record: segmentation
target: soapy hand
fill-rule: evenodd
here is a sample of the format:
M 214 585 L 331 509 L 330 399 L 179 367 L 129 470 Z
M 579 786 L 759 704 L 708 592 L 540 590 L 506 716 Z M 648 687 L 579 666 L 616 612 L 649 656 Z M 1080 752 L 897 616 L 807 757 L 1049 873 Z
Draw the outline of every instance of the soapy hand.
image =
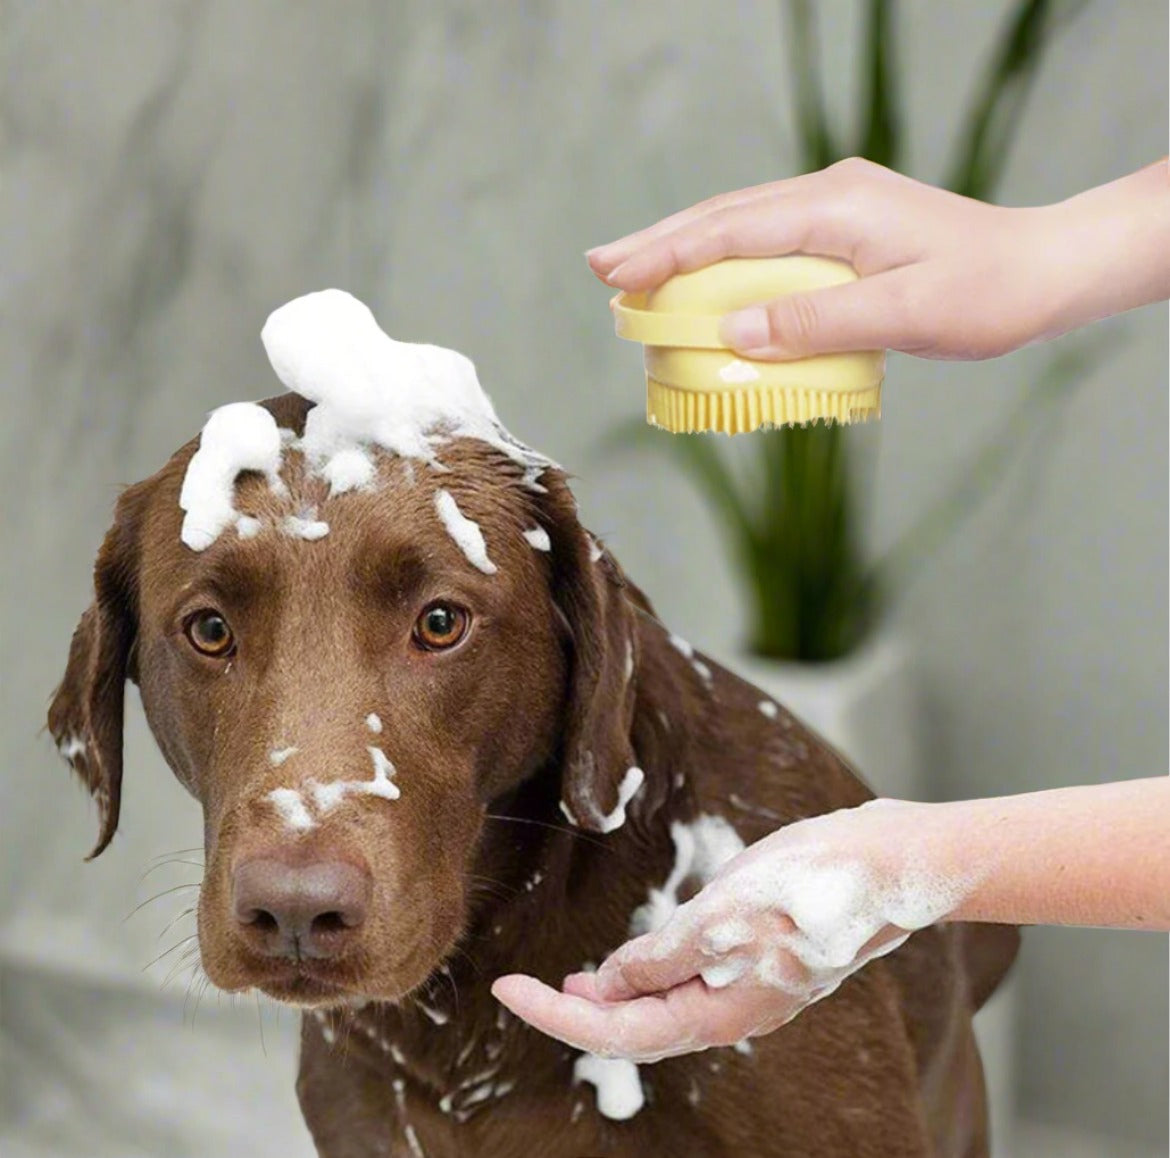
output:
M 657 930 L 623 945 L 595 972 L 567 976 L 561 993 L 530 977 L 514 976 L 498 980 L 492 991 L 512 1011 L 548 1034 L 592 1053 L 644 1062 L 715 1046 L 725 1046 L 773 1031 L 834 990 L 852 972 L 903 943 L 909 933 L 945 917 L 957 903 L 961 890 L 908 867 L 906 833 L 915 823 L 906 810 L 929 807 L 882 801 L 794 824 L 764 838 L 727 863 L 712 881 Z
M 727 344 L 751 359 L 778 360 L 847 350 L 890 349 L 930 358 L 977 359 L 993 357 L 1105 316 L 1170 296 L 1170 184 L 1165 161 L 1059 204 L 1036 208 L 1001 208 L 932 187 L 855 157 L 818 172 L 717 196 L 586 255 L 593 271 L 610 285 L 629 291 L 651 290 L 676 273 L 693 271 L 727 257 L 765 257 L 801 252 L 846 260 L 861 274 L 859 282 L 782 298 L 727 315 L 722 332 Z

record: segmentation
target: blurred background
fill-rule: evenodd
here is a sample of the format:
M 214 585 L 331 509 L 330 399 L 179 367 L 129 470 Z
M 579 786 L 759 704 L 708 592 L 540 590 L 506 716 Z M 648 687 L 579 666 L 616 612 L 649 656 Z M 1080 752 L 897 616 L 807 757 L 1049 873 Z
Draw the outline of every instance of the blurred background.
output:
M 913 175 L 1015 205 L 1049 203 L 1128 172 L 1166 153 L 1168 16 L 1163 0 L 751 3 L 456 3 L 7 0 L 0 5 L 0 391 L 2 733 L 0 748 L 0 1151 L 7 1155 L 309 1154 L 292 1093 L 294 1017 L 203 992 L 188 952 L 201 840 L 199 814 L 155 753 L 131 690 L 122 827 L 110 851 L 86 867 L 96 815 L 39 729 L 77 618 L 89 601 L 91 566 L 120 485 L 152 473 L 217 404 L 278 391 L 257 336 L 269 311 L 298 293 L 337 284 L 366 299 L 392 336 L 451 345 L 471 355 L 506 424 L 573 471 L 585 522 L 604 537 L 671 626 L 704 650 L 818 712 L 880 789 L 944 800 L 1164 773 L 1167 768 L 1167 309 L 1154 307 L 992 363 L 959 367 L 890 357 L 881 424 L 836 436 L 831 458 L 846 538 L 833 546 L 867 594 L 859 623 L 810 606 L 828 634 L 792 646 L 758 629 L 770 593 L 825 566 L 810 543 L 770 564 L 742 565 L 733 547 L 743 509 L 709 505 L 713 471 L 738 479 L 741 507 L 770 527 L 825 481 L 801 436 L 763 435 L 725 459 L 630 434 L 644 402 L 639 350 L 613 339 L 605 289 L 586 272 L 582 251 L 711 194 L 800 172 L 816 160 L 865 150 Z M 998 1031 L 999 1154 L 1153 1156 L 1167 1153 L 1167 951 L 1163 936 L 1048 929 L 1029 931 Z M 777 461 L 803 465 L 784 501 L 757 480 Z

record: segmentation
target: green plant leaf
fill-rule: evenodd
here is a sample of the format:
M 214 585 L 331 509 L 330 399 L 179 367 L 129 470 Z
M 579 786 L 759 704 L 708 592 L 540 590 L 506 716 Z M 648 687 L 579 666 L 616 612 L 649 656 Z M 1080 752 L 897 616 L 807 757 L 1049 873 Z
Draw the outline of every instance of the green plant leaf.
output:
M 866 82 L 861 89 L 863 130 L 858 154 L 890 168 L 896 168 L 902 163 L 903 143 L 902 121 L 895 55 L 894 21 L 895 13 L 894 0 L 869 0 L 867 7 L 865 40 Z
M 988 200 L 1001 178 L 1031 87 L 1054 35 L 1085 8 L 1089 0 L 1019 0 L 1002 33 L 958 136 L 957 157 L 945 186 L 955 192 L 981 200 Z
M 730 469 L 724 441 L 703 435 L 666 435 L 634 420 L 615 429 L 603 442 L 609 449 L 651 447 L 665 452 L 712 506 L 735 554 L 738 572 L 751 604 L 751 647 L 763 656 L 810 661 L 831 660 L 854 650 L 884 609 L 885 600 L 921 571 L 929 557 L 958 529 L 993 487 L 1005 464 L 1019 451 L 1044 409 L 1070 397 L 1106 353 L 1106 342 L 1070 345 L 1066 340 L 1037 384 L 943 494 L 884 557 L 868 568 L 862 557 L 857 524 L 860 516 L 851 470 L 854 432 L 837 426 L 796 427 L 752 434 L 745 448 L 755 465 L 753 485 L 741 486 Z M 1089 0 L 1019 0 L 1010 11 L 960 128 L 948 188 L 986 200 L 1001 179 L 1022 112 L 1043 59 L 1059 30 L 1085 8 Z M 904 164 L 905 127 L 896 64 L 896 0 L 866 0 L 861 92 L 864 103 L 856 152 L 894 168 Z M 802 169 L 816 171 L 840 159 L 847 146 L 835 136 L 826 108 L 813 0 L 783 0 L 787 19 L 787 51 Z
M 1070 399 L 1119 345 L 1122 335 L 1115 331 L 1075 341 L 1065 340 L 1040 375 L 1035 386 L 1025 394 L 971 460 L 958 471 L 950 486 L 915 522 L 870 571 L 866 585 L 888 591 L 904 591 L 946 541 L 953 537 L 999 482 L 1011 460 L 1018 455 L 1026 439 L 1039 428 L 1041 411 Z
M 819 44 L 815 26 L 814 6 L 810 0 L 787 0 L 788 22 L 788 55 L 803 170 L 809 172 L 823 168 L 841 158 L 828 121 L 819 72 Z

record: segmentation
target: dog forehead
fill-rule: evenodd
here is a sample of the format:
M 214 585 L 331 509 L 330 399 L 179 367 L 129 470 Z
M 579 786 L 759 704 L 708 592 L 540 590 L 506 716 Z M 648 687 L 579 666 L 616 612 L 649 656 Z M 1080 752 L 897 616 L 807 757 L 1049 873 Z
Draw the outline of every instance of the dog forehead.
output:
M 434 569 L 461 573 L 474 582 L 489 580 L 504 593 L 518 575 L 527 580 L 545 550 L 536 492 L 526 486 L 522 472 L 502 454 L 471 439 L 455 439 L 446 444 L 437 467 L 378 450 L 373 453 L 376 474 L 368 484 L 336 495 L 295 448 L 283 453 L 278 485 L 258 471 L 241 471 L 233 486 L 237 521 L 204 550 L 194 550 L 181 540 L 184 513 L 179 501 L 185 473 L 198 446 L 197 439 L 178 450 L 164 469 L 146 483 L 152 489 L 141 543 L 148 602 L 151 575 L 165 591 L 197 584 L 200 578 L 226 569 L 267 571 L 273 581 L 310 571 L 318 581 L 340 580 L 371 560 L 392 568 L 396 557 L 427 560 Z

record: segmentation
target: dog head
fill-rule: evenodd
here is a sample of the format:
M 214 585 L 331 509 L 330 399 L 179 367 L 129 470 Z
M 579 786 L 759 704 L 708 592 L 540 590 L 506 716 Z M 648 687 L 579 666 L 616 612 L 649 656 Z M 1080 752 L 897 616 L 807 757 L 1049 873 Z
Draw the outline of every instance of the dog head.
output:
M 247 470 L 234 479 L 234 505 L 244 517 L 200 551 L 183 543 L 181 492 L 198 440 L 182 448 L 158 474 L 125 490 L 96 562 L 94 602 L 81 618 L 48 718 L 52 735 L 99 805 L 98 855 L 116 831 L 121 800 L 123 695 L 127 678 L 137 683 L 152 732 L 175 775 L 204 808 L 206 868 L 197 917 L 204 970 L 224 990 L 258 987 L 274 997 L 304 1005 L 328 1005 L 360 997 L 395 1000 L 423 982 L 452 949 L 480 904 L 473 871 L 489 840 L 488 807 L 534 781 L 551 785 L 551 801 L 581 827 L 604 833 L 619 813 L 630 781 L 636 595 L 581 525 L 562 473 L 546 468 L 538 483 L 505 453 L 470 438 L 445 443 L 441 469 L 380 452 L 370 485 L 337 495 L 290 443 L 276 480 Z M 295 394 L 263 403 L 280 427 L 301 435 L 310 405 Z

